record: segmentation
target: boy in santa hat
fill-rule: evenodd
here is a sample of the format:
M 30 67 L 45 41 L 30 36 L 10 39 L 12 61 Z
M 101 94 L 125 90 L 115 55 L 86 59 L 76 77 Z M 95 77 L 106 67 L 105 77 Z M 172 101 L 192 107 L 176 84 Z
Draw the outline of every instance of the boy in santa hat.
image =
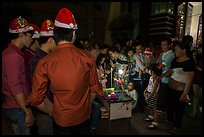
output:
M 32 80 L 33 74 L 35 70 L 37 64 L 39 60 L 46 56 L 48 54 L 52 52 L 56 47 L 56 45 L 53 37 L 54 35 L 53 28 L 54 30 L 54 24 L 51 20 L 48 19 L 44 20 L 41 26 L 39 42 L 40 48 L 29 62 L 29 76 L 31 80 L 31 86 L 32 84 Z M 45 113 L 44 113 L 37 109 L 34 109 L 34 112 L 37 125 L 38 129 L 38 134 L 41 135 L 53 135 L 53 122 L 51 117 Z M 46 96 L 44 100 L 46 103 L 51 104 L 46 107 L 52 107 L 52 105 L 53 97 L 51 92 L 49 86 L 47 86 Z
M 8 46 L 2 53 L 2 91 L 5 96 L 5 99 L 3 103 L 3 108 L 6 116 L 11 120 L 13 131 L 15 135 L 29 135 L 30 133 L 30 126 L 32 126 L 34 121 L 34 118 L 31 109 L 26 107 L 26 98 L 28 97 L 29 91 L 29 82 L 28 84 L 25 68 L 24 55 L 22 51 L 21 50 L 24 46 L 27 47 L 31 44 L 31 41 L 33 33 L 33 29 L 27 21 L 27 20 L 22 17 L 17 17 L 19 18 L 14 18 L 10 23 L 9 30 L 10 42 Z
M 57 135 L 86 134 L 90 134 L 89 121 L 90 116 L 91 112 L 91 102 L 97 94 L 103 95 L 104 93 L 102 86 L 98 79 L 94 59 L 91 54 L 85 51 L 74 46 L 73 44 L 76 38 L 76 32 L 78 28 L 77 24 L 73 15 L 71 11 L 66 8 L 62 8 L 58 13 L 55 20 L 54 37 L 57 46 L 54 51 L 38 61 L 33 77 L 33 81 L 32 92 L 28 98 L 27 103 L 40 109 L 53 117 L 54 129 L 54 134 Z M 46 93 L 47 86 L 50 81 L 50 87 L 54 97 L 53 102 L 53 107 L 49 108 L 44 100 Z

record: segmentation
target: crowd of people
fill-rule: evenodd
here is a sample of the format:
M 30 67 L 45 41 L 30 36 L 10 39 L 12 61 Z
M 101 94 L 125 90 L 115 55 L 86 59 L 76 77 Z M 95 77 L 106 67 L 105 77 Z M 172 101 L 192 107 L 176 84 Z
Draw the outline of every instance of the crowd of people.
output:
M 151 123 L 146 127 L 153 130 L 159 126 L 157 113 L 167 112 L 167 120 L 173 122 L 173 126 L 170 132 L 175 132 L 181 128 L 186 103 L 189 99 L 190 92 L 193 91 L 192 96 L 193 109 L 191 117 L 195 117 L 198 112 L 198 108 L 203 104 L 198 103 L 202 96 L 202 40 L 192 53 L 193 43 L 192 35 L 185 35 L 181 41 L 174 40 L 166 37 L 161 39 L 159 45 L 147 44 L 140 39 L 132 40 L 126 40 L 124 44 L 117 43 L 109 45 L 96 42 L 92 44 L 88 38 L 84 39 L 77 37 L 78 26 L 73 14 L 68 8 L 62 8 L 58 13 L 55 20 L 45 19 L 41 24 L 40 28 L 34 24 L 28 23 L 26 19 L 21 16 L 13 19 L 10 23 L 9 30 L 9 34 L 10 42 L 7 47 L 2 53 L 2 92 L 5 97 L 3 107 L 5 114 L 12 122 L 12 127 L 15 135 L 30 135 L 30 134 L 49 135 L 91 134 L 95 130 L 100 119 L 101 110 L 100 109 L 101 105 L 99 99 L 105 95 L 104 88 L 113 88 L 117 91 L 123 91 L 133 98 L 132 105 L 132 110 L 149 107 L 149 115 L 143 120 Z

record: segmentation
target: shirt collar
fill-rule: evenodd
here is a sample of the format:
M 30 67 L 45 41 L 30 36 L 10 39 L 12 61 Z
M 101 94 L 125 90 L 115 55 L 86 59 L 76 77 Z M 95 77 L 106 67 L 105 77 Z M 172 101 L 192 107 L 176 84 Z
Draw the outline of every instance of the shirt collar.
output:
M 67 42 L 67 43 L 58 44 L 56 48 L 57 49 L 68 47 L 76 47 L 72 44 Z
M 171 50 L 168 51 L 162 54 L 164 55 L 169 53 L 173 51 Z

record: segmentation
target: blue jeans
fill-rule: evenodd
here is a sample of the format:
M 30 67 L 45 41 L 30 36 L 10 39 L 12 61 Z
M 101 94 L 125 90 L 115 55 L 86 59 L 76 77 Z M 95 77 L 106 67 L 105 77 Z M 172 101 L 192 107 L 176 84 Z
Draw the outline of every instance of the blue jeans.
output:
M 25 114 L 23 110 L 21 109 L 13 108 L 11 109 L 5 109 L 5 113 L 6 117 L 7 117 L 11 120 L 12 124 L 12 127 L 15 135 L 30 135 L 30 128 L 26 128 L 24 127 L 25 123 Z

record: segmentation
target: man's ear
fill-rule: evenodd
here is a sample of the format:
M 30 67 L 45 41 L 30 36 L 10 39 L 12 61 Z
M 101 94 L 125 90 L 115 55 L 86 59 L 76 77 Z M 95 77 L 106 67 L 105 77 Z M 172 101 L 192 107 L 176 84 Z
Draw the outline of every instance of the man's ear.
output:
M 71 43 L 75 43 L 74 42 L 76 39 L 76 30 L 74 30 L 72 34 L 72 39 Z

